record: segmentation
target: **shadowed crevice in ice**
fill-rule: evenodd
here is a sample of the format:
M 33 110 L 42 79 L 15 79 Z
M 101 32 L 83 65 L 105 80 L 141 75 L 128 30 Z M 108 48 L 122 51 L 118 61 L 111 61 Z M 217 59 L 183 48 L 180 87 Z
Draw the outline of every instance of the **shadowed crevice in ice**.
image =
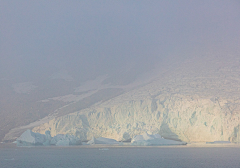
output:
M 181 141 L 178 136 L 177 134 L 176 136 L 176 134 L 172 132 L 167 123 L 163 122 L 160 128 L 159 134 L 163 137 L 167 139 L 176 140 L 177 141 Z

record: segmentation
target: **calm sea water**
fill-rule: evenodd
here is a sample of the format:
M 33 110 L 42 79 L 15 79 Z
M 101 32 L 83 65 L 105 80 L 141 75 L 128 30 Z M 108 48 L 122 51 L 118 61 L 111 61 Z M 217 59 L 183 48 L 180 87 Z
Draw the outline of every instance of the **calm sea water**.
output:
M 174 147 L 108 147 L 101 148 L 63 147 L 50 147 L 48 148 L 42 147 L 22 148 L 16 147 L 14 148 L 0 148 L 0 167 L 3 168 L 51 168 L 69 168 L 71 167 L 75 168 L 79 167 L 84 168 L 95 168 L 107 167 L 112 168 L 116 167 L 127 168 L 133 167 L 146 168 L 152 167 L 153 168 L 165 167 L 180 168 L 196 168 L 200 167 L 219 168 L 227 168 L 231 167 L 235 168 L 240 167 L 240 148 L 228 147 L 204 147 L 200 148 L 196 147 L 182 147 L 178 148 Z

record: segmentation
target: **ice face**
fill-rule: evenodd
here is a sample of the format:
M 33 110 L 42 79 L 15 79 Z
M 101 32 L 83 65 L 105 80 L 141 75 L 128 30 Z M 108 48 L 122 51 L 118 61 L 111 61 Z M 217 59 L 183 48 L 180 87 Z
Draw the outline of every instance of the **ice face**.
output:
M 87 144 L 93 145 L 94 144 L 119 144 L 119 142 L 113 139 L 106 138 L 102 137 L 96 138 L 93 137 L 90 141 L 89 140 Z
M 64 135 L 65 134 L 59 134 L 55 136 L 51 139 L 50 144 L 52 145 L 56 145 L 58 141 L 62 140 L 62 139 Z
M 50 143 L 51 145 L 62 146 L 77 145 L 81 145 L 81 143 L 80 139 L 72 135 L 65 134 L 67 135 L 61 134 L 57 134 L 59 135 L 54 136 L 51 141 Z
M 56 146 L 69 146 L 70 144 L 70 140 L 69 139 L 65 139 L 63 140 L 59 140 L 56 144 Z
M 27 130 L 18 138 L 17 139 L 17 145 L 20 146 L 28 146 L 43 145 L 43 144 L 46 140 L 46 135 L 44 135 L 39 133 L 35 133 L 28 129 L 29 130 Z
M 55 136 L 52 138 L 50 134 L 50 131 L 46 131 L 45 134 L 35 133 L 30 130 L 26 130 L 18 139 L 17 137 L 17 146 L 31 146 L 42 145 L 46 146 L 51 145 L 62 146 L 77 145 L 81 145 L 81 143 L 80 139 L 72 135 L 67 135 L 69 134 L 63 135 L 65 134 L 59 134 Z
M 187 144 L 185 142 L 181 142 L 172 140 L 164 139 L 158 134 L 150 135 L 146 133 L 142 134 L 144 135 L 137 135 L 132 139 L 131 144 L 134 145 L 145 146 L 149 146 L 160 145 L 158 146 L 165 145 L 183 145 Z

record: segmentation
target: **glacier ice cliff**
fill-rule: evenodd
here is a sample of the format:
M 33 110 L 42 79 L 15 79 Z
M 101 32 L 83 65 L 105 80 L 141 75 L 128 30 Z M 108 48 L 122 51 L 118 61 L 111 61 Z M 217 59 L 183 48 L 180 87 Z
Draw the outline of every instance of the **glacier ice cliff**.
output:
M 218 140 L 235 142 L 238 140 L 239 124 L 239 114 L 234 111 L 234 108 L 231 112 L 226 101 L 221 99 L 215 100 L 201 98 L 197 96 L 193 97 L 182 96 L 177 94 L 171 97 L 162 95 L 157 96 L 153 99 L 148 97 L 144 99 L 127 101 L 115 104 L 111 104 L 111 102 L 105 103 L 100 106 L 90 108 L 54 119 L 33 129 L 34 132 L 44 133 L 46 130 L 50 130 L 52 136 L 59 134 L 70 134 L 80 138 L 83 141 L 90 140 L 92 136 L 99 137 L 105 137 L 115 139 L 119 141 L 123 141 L 145 132 L 149 132 L 155 134 L 159 134 L 164 138 L 189 142 L 199 142 L 216 141 Z

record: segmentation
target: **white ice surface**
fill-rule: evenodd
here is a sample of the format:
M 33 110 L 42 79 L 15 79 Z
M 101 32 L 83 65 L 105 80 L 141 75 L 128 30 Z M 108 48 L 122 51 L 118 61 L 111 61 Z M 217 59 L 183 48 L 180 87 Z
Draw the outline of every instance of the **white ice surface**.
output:
M 19 146 L 21 144 L 26 145 L 42 145 L 46 140 L 46 135 L 38 133 L 35 133 L 28 129 L 29 130 L 26 130 L 18 139 L 17 137 L 17 142 Z
M 119 142 L 113 139 L 106 138 L 102 137 L 96 138 L 93 137 L 90 141 L 89 140 L 87 144 L 93 145 L 94 144 L 119 144 Z
M 80 139 L 72 135 L 65 134 L 59 134 L 55 136 L 52 138 L 50 134 L 50 131 L 46 131 L 44 136 L 44 134 L 43 134 L 32 132 L 32 131 L 28 129 L 18 138 L 17 139 L 17 145 L 20 146 L 31 146 L 42 145 L 47 146 L 51 145 L 62 146 L 77 145 L 81 145 L 81 143 Z
M 81 143 L 80 139 L 72 135 L 65 134 L 67 135 L 61 134 L 57 134 L 59 135 L 54 136 L 51 141 L 50 143 L 51 145 L 62 146 L 77 145 L 81 145 Z
M 158 134 L 150 135 L 146 133 L 142 134 L 144 135 L 137 135 L 132 139 L 131 144 L 134 145 L 146 146 L 163 145 L 182 145 L 186 144 L 185 142 L 181 142 L 172 140 L 165 139 L 163 138 Z

